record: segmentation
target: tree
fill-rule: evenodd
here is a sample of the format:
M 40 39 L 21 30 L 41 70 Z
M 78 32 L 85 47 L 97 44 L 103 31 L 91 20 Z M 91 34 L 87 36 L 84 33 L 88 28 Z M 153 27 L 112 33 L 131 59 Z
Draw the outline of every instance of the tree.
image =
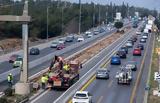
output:
M 119 29 L 123 27 L 123 22 L 115 22 L 114 27 L 117 27 L 115 28 Z

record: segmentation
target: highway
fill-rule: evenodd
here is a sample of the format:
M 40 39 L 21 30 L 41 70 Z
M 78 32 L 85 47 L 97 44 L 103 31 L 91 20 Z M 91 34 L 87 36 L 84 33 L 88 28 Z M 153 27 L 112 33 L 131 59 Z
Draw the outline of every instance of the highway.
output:
M 94 64 L 96 64 L 100 61 L 101 61 L 102 58 L 109 53 L 111 53 L 111 52 L 115 50 L 113 49 L 118 49 L 119 47 L 119 45 L 121 45 L 121 47 L 123 43 L 124 45 L 125 41 L 127 41 L 131 36 L 131 35 L 135 34 L 135 29 L 132 29 L 129 33 L 125 34 L 127 35 L 121 38 L 117 41 L 114 42 L 109 48 L 105 48 L 103 52 L 98 55 L 97 55 L 91 59 L 91 60 L 86 63 L 80 71 L 80 77 L 81 77 L 88 71 L 96 65 Z M 53 90 L 51 91 L 47 91 L 39 95 L 38 97 L 31 101 L 31 103 L 45 103 L 43 102 L 48 103 L 53 103 L 53 101 L 55 101 L 63 92 L 64 91 L 59 91 Z M 119 44 L 118 46 L 117 44 L 118 44 Z
M 94 43 L 99 40 L 105 37 L 110 34 L 112 34 L 115 30 L 111 31 L 107 31 L 106 33 L 102 33 L 94 36 L 91 38 L 86 39 L 88 38 L 85 36 L 85 41 L 87 42 L 79 47 L 77 47 L 74 45 L 72 44 L 77 44 L 76 40 L 73 41 L 75 42 L 67 43 L 66 44 L 68 47 L 75 46 L 75 48 L 68 51 L 64 51 L 66 48 L 67 50 L 67 46 L 63 51 L 63 49 L 58 51 L 56 49 L 52 48 L 50 48 L 50 46 L 42 50 L 41 51 L 40 55 L 36 55 L 30 56 L 29 55 L 30 61 L 33 61 L 38 58 L 38 59 L 42 57 L 43 60 L 43 56 L 47 55 L 51 53 L 55 53 L 56 55 L 56 52 L 59 52 L 61 55 L 62 56 L 65 58 L 77 52 L 78 51 L 83 49 Z M 50 65 L 51 60 L 50 59 L 48 60 L 43 63 L 39 65 L 37 65 L 33 68 L 29 68 L 29 76 L 30 76 L 46 68 Z M 0 66 L 1 70 L 0 68 L 1 73 L 8 72 L 6 71 L 13 70 L 12 65 L 13 64 L 8 63 L 8 61 L 5 62 L 0 64 Z M 7 89 L 7 81 L 2 81 L 4 82 L 1 82 L 0 86 L 1 90 L 0 91 L 3 91 L 6 87 Z M 16 83 L 19 79 L 19 75 L 16 75 L 14 78 L 14 83 Z M 93 40 L 90 40 L 91 39 Z
M 129 54 L 127 55 L 127 59 L 122 59 L 122 65 L 126 63 L 128 61 L 133 60 L 137 62 L 138 69 L 136 70 L 138 71 L 133 72 L 133 80 L 131 84 L 132 85 L 118 85 L 116 80 L 115 77 L 116 73 L 120 68 L 120 66 L 118 66 L 110 65 L 110 62 L 107 62 L 107 63 L 104 67 L 110 70 L 110 78 L 109 80 L 105 80 L 95 79 L 95 77 L 94 76 L 94 81 L 86 88 L 84 88 L 84 90 L 89 91 L 93 96 L 93 103 L 143 103 L 144 93 L 148 74 L 148 70 L 150 66 L 151 63 L 150 62 L 152 49 L 153 43 L 154 35 L 151 35 L 150 39 L 149 37 L 146 44 L 145 42 L 145 50 L 143 50 L 142 54 L 144 54 L 140 57 L 136 56 L 132 56 L 132 53 L 133 49 L 131 49 L 129 50 Z M 141 78 L 141 74 L 142 72 L 142 76 Z M 137 44 L 136 42 L 135 46 Z M 144 63 L 144 67 L 143 65 Z

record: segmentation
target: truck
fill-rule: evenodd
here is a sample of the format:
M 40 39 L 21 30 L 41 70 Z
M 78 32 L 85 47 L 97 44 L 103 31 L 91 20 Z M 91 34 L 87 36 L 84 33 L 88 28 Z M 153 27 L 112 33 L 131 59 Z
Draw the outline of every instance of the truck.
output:
M 117 81 L 117 84 L 123 84 L 130 85 L 130 84 L 132 80 L 132 70 L 124 67 L 121 67 L 121 69 L 118 73 L 117 71 L 116 77 Z
M 81 67 L 79 61 L 75 60 L 67 62 L 69 66 L 69 71 L 66 72 L 64 69 L 61 70 L 58 65 L 59 64 L 55 64 L 55 65 L 53 70 L 55 70 L 50 73 L 50 75 L 48 84 L 48 88 L 59 89 L 66 89 L 68 88 L 77 81 L 79 80 L 79 70 Z M 66 62 L 65 60 L 64 62 Z

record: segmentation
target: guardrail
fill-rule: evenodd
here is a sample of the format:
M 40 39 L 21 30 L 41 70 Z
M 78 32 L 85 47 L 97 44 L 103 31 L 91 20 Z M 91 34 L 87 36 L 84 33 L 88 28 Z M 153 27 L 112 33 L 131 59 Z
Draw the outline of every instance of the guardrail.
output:
M 113 51 L 117 50 L 129 39 L 126 38 L 129 38 L 134 34 L 130 35 L 132 34 L 128 35 L 125 39 L 123 39 L 125 36 L 125 35 L 120 38 L 121 39 L 122 39 L 122 42 L 121 43 L 114 47 L 114 49 L 111 49 L 113 50 L 109 52 L 111 53 L 109 53 L 103 58 L 93 67 L 84 75 L 83 76 L 82 78 L 73 85 L 66 91 L 56 100 L 52 103 L 65 103 L 73 96 L 76 91 L 80 89 L 83 85 L 87 83 L 87 81 L 89 81 L 91 77 L 95 74 L 96 70 L 95 68 L 99 66 L 102 62 L 102 61 L 106 60 L 107 62 L 109 59 L 112 55 L 111 55 Z M 104 48 L 101 52 L 105 51 L 107 49 L 109 48 L 106 48 L 105 50 Z M 99 52 L 98 56 L 100 54 Z

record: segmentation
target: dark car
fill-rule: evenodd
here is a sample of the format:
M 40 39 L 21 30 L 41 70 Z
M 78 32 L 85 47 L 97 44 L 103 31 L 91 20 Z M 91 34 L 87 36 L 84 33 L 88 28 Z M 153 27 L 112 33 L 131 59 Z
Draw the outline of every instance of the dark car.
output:
M 139 44 L 138 43 L 137 48 L 141 48 L 139 49 L 144 50 L 144 45 L 143 44 Z
M 30 55 L 39 55 L 40 54 L 40 50 L 37 48 L 31 48 L 30 51 Z
M 67 36 L 66 38 L 66 42 L 73 42 L 74 38 L 74 36 Z
M 125 51 L 127 55 L 128 53 L 128 48 L 125 46 L 124 46 L 120 48 L 121 51 Z
M 131 69 L 132 71 L 136 71 L 137 69 L 137 63 L 134 61 L 128 61 L 125 65 L 126 70 L 127 69 Z
M 137 41 L 137 37 L 136 36 L 132 36 L 131 39 L 134 43 L 135 42 Z
M 129 42 L 133 43 L 131 44 L 134 45 L 134 42 L 132 38 L 131 38 L 127 41 Z
M 119 52 L 118 50 L 116 54 L 121 58 L 126 58 L 127 56 L 126 57 L 126 52 L 121 50 L 119 50 Z
M 9 63 L 14 63 L 14 62 L 17 58 L 22 57 L 20 55 L 16 54 L 12 55 L 11 55 L 9 59 Z
M 96 78 L 99 79 L 109 79 L 109 71 L 106 69 L 100 68 L 102 69 L 98 69 L 96 72 Z
M 115 55 L 111 57 L 111 63 L 110 61 L 111 65 L 120 65 L 121 63 L 120 57 L 117 55 Z

